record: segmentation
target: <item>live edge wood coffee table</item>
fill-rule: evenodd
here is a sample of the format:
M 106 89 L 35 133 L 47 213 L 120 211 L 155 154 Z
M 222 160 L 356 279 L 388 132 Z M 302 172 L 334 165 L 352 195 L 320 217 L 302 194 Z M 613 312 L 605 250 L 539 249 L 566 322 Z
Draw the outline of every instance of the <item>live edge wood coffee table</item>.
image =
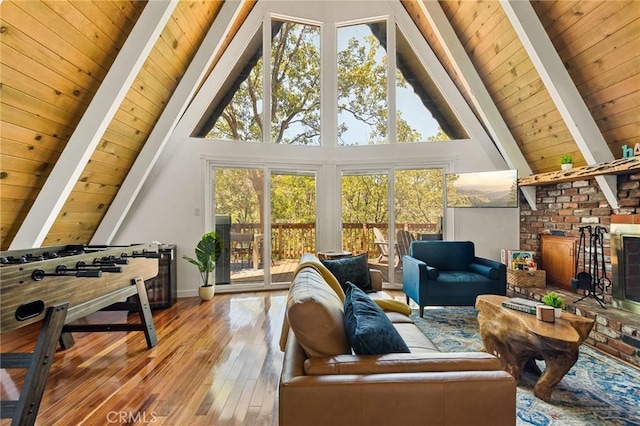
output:
M 506 308 L 500 304 L 509 297 L 494 295 L 479 295 L 476 300 L 476 307 L 479 311 L 478 318 L 480 334 L 482 338 L 485 351 L 499 357 L 507 371 L 518 381 L 525 366 L 541 374 L 534 387 L 534 395 L 549 403 L 554 388 L 564 375 L 568 372 L 578 359 L 579 347 L 588 335 L 594 324 L 593 320 L 565 312 L 552 323 L 540 321 L 533 315 Z M 535 359 L 544 359 L 546 366 L 543 373 L 538 369 Z

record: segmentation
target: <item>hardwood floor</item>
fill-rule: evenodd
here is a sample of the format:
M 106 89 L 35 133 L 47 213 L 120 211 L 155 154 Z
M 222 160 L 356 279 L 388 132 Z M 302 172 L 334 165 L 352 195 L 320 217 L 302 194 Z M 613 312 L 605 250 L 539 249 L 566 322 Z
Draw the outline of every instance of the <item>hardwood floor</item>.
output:
M 202 302 L 197 298 L 182 298 L 171 308 L 153 311 L 159 345 L 149 350 L 142 332 L 74 333 L 75 345 L 66 351 L 57 350 L 37 419 L 37 425 L 157 424 L 178 425 L 277 425 L 277 388 L 283 357 L 278 345 L 286 298 L 286 291 L 233 294 L 217 294 L 212 301 Z M 1 335 L 1 352 L 24 352 L 33 350 L 39 323 Z M 1 399 L 17 399 L 24 377 L 24 370 L 0 370 Z M 82 320 L 86 322 L 114 321 L 127 315 L 121 312 L 98 312 Z M 10 419 L 2 419 L 1 425 L 10 425 Z

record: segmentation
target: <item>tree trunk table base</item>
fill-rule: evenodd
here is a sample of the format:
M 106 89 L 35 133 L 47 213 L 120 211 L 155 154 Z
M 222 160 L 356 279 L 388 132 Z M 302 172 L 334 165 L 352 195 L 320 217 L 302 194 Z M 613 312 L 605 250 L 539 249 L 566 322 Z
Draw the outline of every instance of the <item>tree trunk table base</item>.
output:
M 540 375 L 534 387 L 534 395 L 549 403 L 554 388 L 564 375 L 568 372 L 578 359 L 579 347 L 586 338 L 594 325 L 594 320 L 563 312 L 554 324 L 537 320 L 536 316 L 503 307 L 501 303 L 508 297 L 493 295 L 479 295 L 476 301 L 476 307 L 479 311 L 478 318 L 480 334 L 483 341 L 485 351 L 499 357 L 505 369 L 519 382 L 523 369 L 532 370 Z M 542 373 L 536 363 L 536 359 L 544 360 L 547 365 Z

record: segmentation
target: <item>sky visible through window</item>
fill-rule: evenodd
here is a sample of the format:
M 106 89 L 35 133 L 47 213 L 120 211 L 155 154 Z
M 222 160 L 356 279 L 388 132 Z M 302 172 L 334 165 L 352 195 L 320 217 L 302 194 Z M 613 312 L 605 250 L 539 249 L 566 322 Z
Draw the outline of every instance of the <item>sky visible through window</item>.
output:
M 337 31 L 338 103 L 333 111 L 338 118 L 337 145 L 359 145 L 413 142 L 440 140 L 440 125 L 423 101 L 435 101 L 421 85 L 423 80 L 428 79 L 426 71 L 413 51 L 394 24 L 400 47 L 389 48 L 392 53 L 398 55 L 402 50 L 402 59 L 398 60 L 396 72 L 396 111 L 389 111 L 386 36 L 388 22 L 383 21 L 339 27 Z M 320 27 L 291 22 L 274 20 L 272 24 L 271 69 L 271 130 L 268 140 L 272 143 L 317 146 L 321 144 L 321 62 L 332 58 L 322 58 Z M 207 137 L 226 140 L 263 141 L 263 62 L 258 49 L 252 57 L 247 56 L 246 68 L 251 70 L 247 77 L 229 76 L 232 99 L 220 97 L 221 107 L 211 109 L 214 125 L 207 133 Z M 390 116 L 396 129 L 396 141 L 388 140 Z M 403 71 L 412 81 L 411 85 L 405 78 Z M 443 118 L 435 111 L 436 116 L 441 123 Z M 255 49 L 260 46 L 259 37 Z
M 403 120 L 421 135 L 419 141 L 426 141 L 428 137 L 437 135 L 439 131 L 439 125 L 409 84 L 402 87 L 396 84 L 396 107 Z M 372 131 L 371 126 L 359 120 L 355 119 L 353 114 L 345 111 L 338 111 L 338 124 L 344 123 L 348 130 L 342 133 L 339 143 L 345 145 L 359 145 L 368 143 L 369 135 Z M 368 25 L 362 24 L 343 27 L 339 27 L 337 36 L 338 52 L 347 51 L 349 40 L 354 39 L 361 45 L 366 45 L 366 38 L 374 36 Z M 374 57 L 378 65 L 386 65 L 386 50 L 377 43 L 377 47 Z M 402 75 L 397 69 L 398 77 Z M 344 101 L 344 97 L 338 101 Z

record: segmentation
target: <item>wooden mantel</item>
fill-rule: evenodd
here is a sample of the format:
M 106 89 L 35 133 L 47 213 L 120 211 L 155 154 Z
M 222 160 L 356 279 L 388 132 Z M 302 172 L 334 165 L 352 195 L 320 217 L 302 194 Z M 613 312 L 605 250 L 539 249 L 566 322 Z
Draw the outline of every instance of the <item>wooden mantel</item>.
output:
M 518 179 L 518 186 L 525 186 L 542 185 L 572 181 L 593 178 L 600 175 L 621 174 L 636 171 L 640 171 L 640 155 L 634 157 L 621 159 L 608 162 L 579 167 L 566 171 L 561 171 L 536 174 L 524 177 Z

